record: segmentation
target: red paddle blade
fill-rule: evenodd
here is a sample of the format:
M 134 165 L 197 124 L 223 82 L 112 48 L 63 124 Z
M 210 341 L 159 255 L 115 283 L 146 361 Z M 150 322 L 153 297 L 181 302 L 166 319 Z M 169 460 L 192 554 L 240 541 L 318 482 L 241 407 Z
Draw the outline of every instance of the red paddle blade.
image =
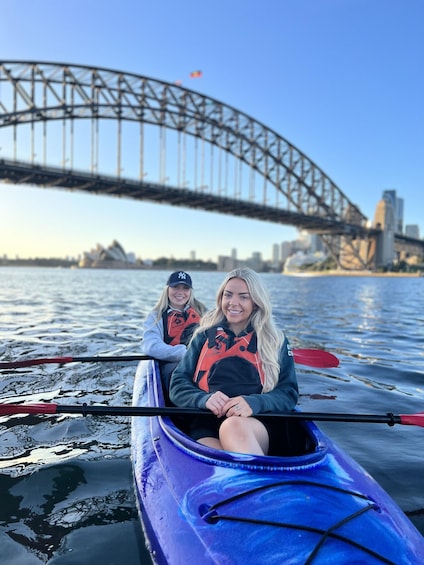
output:
M 27 414 L 52 414 L 56 413 L 57 409 L 57 405 L 48 403 L 40 403 L 38 404 L 23 404 L 19 405 L 15 404 L 0 404 L 0 416 L 6 415 L 10 415 L 22 413 Z
M 421 413 L 401 415 L 400 416 L 400 423 L 406 425 L 412 425 L 422 427 L 424 427 L 424 412 Z
M 24 360 L 7 362 L 0 362 L 0 369 L 9 368 L 21 368 L 31 366 L 51 363 L 54 364 L 62 364 L 72 362 L 73 358 L 71 357 L 55 357 L 53 358 L 40 358 Z
M 339 366 L 339 362 L 338 358 L 334 355 L 328 352 L 316 349 L 294 349 L 293 352 L 294 359 L 296 363 L 305 365 L 310 366 L 322 368 L 328 368 L 335 367 Z

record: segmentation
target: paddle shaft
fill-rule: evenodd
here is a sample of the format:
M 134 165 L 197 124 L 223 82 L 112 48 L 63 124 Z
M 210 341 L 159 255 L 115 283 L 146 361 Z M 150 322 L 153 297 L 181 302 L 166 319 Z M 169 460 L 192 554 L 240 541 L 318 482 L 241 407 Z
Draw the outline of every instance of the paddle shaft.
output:
M 47 358 L 38 358 L 6 362 L 0 362 L 0 369 L 9 368 L 20 368 L 30 366 L 45 364 L 65 364 L 75 362 L 80 362 L 84 363 L 93 362 L 110 362 L 129 361 L 152 360 L 152 356 L 142 355 L 127 355 L 125 356 L 92 356 L 78 357 L 68 356 Z
M 180 415 L 211 416 L 210 411 L 187 408 L 173 407 L 147 407 L 131 406 L 73 405 L 62 405 L 51 403 L 41 403 L 37 404 L 0 404 L 0 415 L 25 414 L 59 414 L 57 413 L 102 416 L 171 416 Z M 274 417 L 292 419 L 357 423 L 384 423 L 390 426 L 397 424 L 424 426 L 424 414 L 395 415 L 390 413 L 384 414 L 356 414 L 303 412 L 291 411 L 289 412 L 260 414 L 261 417 Z
M 129 416 L 162 416 L 183 415 L 210 416 L 210 411 L 173 407 L 156 408 L 154 407 L 114 407 L 92 406 L 81 409 L 81 407 L 75 406 L 63 406 L 58 405 L 57 413 L 82 413 L 94 415 L 108 415 L 111 407 L 114 415 Z M 400 416 L 387 415 L 357 415 L 335 414 L 312 413 L 292 412 L 286 412 L 282 413 L 274 413 L 262 414 L 261 417 L 274 417 L 306 420 L 327 421 L 359 422 L 374 423 L 386 423 L 390 425 L 401 422 Z
M 63 364 L 75 362 L 80 362 L 84 363 L 91 362 L 118 362 L 148 360 L 156 360 L 152 357 L 147 355 L 123 355 L 119 356 L 97 356 L 75 357 L 70 356 L 46 358 L 39 358 L 6 362 L 0 362 L 0 369 L 13 368 L 19 368 L 44 364 Z M 296 363 L 322 368 L 336 367 L 340 364 L 336 356 L 331 353 L 317 349 L 293 349 L 293 356 Z

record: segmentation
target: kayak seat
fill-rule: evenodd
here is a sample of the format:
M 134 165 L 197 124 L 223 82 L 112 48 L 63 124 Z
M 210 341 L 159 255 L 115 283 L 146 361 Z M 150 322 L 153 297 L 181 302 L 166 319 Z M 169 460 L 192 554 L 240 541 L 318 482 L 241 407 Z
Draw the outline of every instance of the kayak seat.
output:
M 307 426 L 299 420 L 287 418 L 272 418 L 271 424 L 273 431 L 273 435 L 276 439 L 271 442 L 269 456 L 289 457 L 302 455 L 312 453 L 316 450 L 316 442 L 313 437 L 308 431 Z

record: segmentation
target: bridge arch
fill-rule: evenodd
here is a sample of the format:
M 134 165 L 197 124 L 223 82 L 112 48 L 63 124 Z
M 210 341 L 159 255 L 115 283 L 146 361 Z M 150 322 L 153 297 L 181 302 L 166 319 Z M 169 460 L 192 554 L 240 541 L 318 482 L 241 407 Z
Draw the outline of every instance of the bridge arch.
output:
M 321 235 L 340 266 L 346 268 L 368 265 L 357 242 L 369 235 L 366 218 L 328 176 L 308 157 L 282 136 L 246 114 L 219 101 L 178 85 L 139 75 L 108 69 L 62 63 L 26 61 L 0 61 L 0 133 L 9 131 L 11 156 L 0 161 L 0 177 L 11 182 L 26 182 L 163 202 L 298 226 Z M 99 170 L 99 125 L 100 121 L 112 121 L 116 126 L 116 175 L 106 175 Z M 139 145 L 137 151 L 139 166 L 138 178 L 123 177 L 123 131 L 125 122 L 137 123 L 139 130 Z M 86 170 L 76 169 L 74 163 L 78 149 L 74 139 L 75 122 L 83 120 L 90 122 L 91 165 Z M 147 136 L 146 130 L 152 126 L 159 134 L 158 182 L 147 181 L 145 169 Z M 242 180 L 242 167 L 237 177 L 235 167 L 231 179 L 235 191 L 229 195 L 220 182 L 217 190 L 204 182 L 204 168 L 209 167 L 209 176 L 228 176 L 228 155 L 247 171 L 248 181 Z M 57 167 L 47 158 L 48 124 L 61 124 L 61 166 Z M 27 127 L 26 148 L 31 158 L 23 159 L 17 141 L 23 129 Z M 178 151 L 169 158 L 165 137 L 171 130 L 174 135 L 174 145 Z M 167 161 L 172 161 L 175 174 L 173 184 L 168 186 Z M 191 157 L 187 157 L 187 138 L 192 138 Z M 196 170 L 187 182 L 188 163 Z M 256 189 L 260 178 L 261 189 Z

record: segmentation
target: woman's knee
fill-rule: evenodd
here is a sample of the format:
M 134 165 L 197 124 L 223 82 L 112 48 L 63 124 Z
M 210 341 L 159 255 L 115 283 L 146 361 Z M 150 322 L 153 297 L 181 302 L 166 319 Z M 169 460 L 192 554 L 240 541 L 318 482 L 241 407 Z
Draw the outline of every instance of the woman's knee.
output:
M 254 418 L 246 418 L 233 416 L 228 418 L 222 423 L 219 431 L 220 441 L 224 448 L 235 451 L 241 450 L 243 451 L 247 450 L 253 453 L 257 453 L 259 448 L 264 454 L 268 452 L 269 440 L 267 431 L 264 425 Z
M 235 435 L 239 436 L 247 433 L 246 419 L 240 417 L 234 416 L 230 416 L 223 421 L 220 427 L 219 431 L 220 437 L 223 435 Z M 245 420 L 244 422 L 241 420 Z

